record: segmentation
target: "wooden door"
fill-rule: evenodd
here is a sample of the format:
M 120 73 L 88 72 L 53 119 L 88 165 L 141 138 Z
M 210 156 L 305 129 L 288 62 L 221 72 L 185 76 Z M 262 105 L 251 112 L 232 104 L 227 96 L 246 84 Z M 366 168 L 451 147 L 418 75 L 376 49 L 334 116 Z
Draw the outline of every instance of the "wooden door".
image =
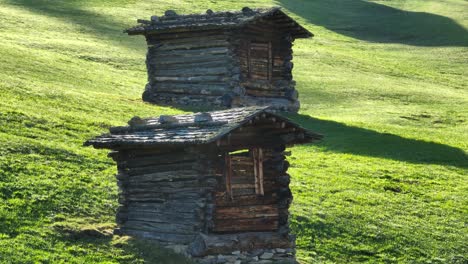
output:
M 271 42 L 256 42 L 250 41 L 248 47 L 248 76 L 250 79 L 263 80 L 271 80 L 272 76 L 272 51 Z
M 215 211 L 213 232 L 221 232 L 260 231 L 272 231 L 278 229 L 278 209 L 276 192 L 264 187 L 262 149 L 253 149 L 245 152 L 231 154 L 227 153 L 224 155 L 225 165 L 224 171 L 225 187 L 223 191 L 216 193 Z

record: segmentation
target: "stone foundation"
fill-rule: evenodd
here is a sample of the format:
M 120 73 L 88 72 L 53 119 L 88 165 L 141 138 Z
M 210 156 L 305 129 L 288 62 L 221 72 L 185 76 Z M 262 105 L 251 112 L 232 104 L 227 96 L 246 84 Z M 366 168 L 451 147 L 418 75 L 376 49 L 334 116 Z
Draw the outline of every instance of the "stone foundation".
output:
M 279 248 L 275 249 L 264 249 L 266 250 L 259 249 L 249 252 L 234 251 L 230 254 L 216 255 L 211 255 L 199 258 L 194 258 L 197 263 L 204 264 L 245 264 L 249 263 L 270 264 L 295 264 L 299 263 L 295 259 L 295 253 L 293 249 L 282 249 Z

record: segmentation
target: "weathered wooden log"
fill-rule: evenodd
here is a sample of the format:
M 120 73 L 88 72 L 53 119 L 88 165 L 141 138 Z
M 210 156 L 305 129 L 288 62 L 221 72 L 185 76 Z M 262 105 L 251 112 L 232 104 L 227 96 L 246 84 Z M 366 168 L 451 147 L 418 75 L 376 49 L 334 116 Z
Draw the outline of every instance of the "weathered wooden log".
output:
M 220 220 L 214 219 L 214 225 L 213 232 L 241 232 L 258 231 L 273 231 L 278 229 L 278 216 L 272 217 L 266 217 L 243 219 L 224 219 Z
M 126 206 L 131 203 L 155 203 L 163 203 L 167 202 L 166 198 L 161 195 L 160 197 L 155 198 L 155 197 L 140 199 L 129 199 L 124 193 L 118 195 L 118 203 Z
M 181 152 L 176 152 L 172 153 L 158 155 L 152 155 L 136 157 L 132 158 L 120 159 L 118 161 L 119 167 L 128 167 L 128 168 L 144 166 L 152 165 L 165 164 L 172 164 L 182 162 L 193 162 L 207 158 L 204 154 L 196 155 L 191 153 Z
M 150 95 L 154 100 L 165 99 L 171 102 L 178 103 L 188 101 L 186 102 L 194 103 L 201 102 L 199 103 L 214 102 L 220 99 L 220 96 L 202 95 L 189 95 L 191 96 L 181 94 L 156 92 Z
M 234 188 L 232 189 L 233 199 L 235 199 L 240 196 L 243 196 L 256 194 L 258 195 L 256 191 L 254 184 L 253 187 L 249 188 L 243 187 L 245 188 Z M 275 192 L 281 187 L 278 185 L 267 185 L 265 186 L 264 187 L 264 193 L 270 193 Z
M 129 175 L 125 172 L 122 171 L 120 172 L 115 175 L 116 179 L 121 180 L 119 181 L 124 181 L 128 179 Z
M 118 152 L 121 160 L 129 159 L 133 159 L 141 157 L 146 157 L 156 155 L 165 155 L 177 152 L 180 153 L 189 152 L 187 148 L 182 148 L 177 146 L 169 147 L 171 146 L 164 148 L 143 148 L 131 149 L 119 150 Z
M 123 234 L 142 238 L 151 240 L 155 240 L 159 242 L 164 242 L 182 244 L 187 244 L 194 240 L 195 235 L 191 234 L 180 234 L 160 233 L 156 233 L 152 231 L 141 230 L 135 229 L 128 227 L 122 227 L 120 232 Z
M 159 192 L 163 192 L 166 190 L 171 190 L 175 192 L 179 189 L 185 188 L 189 188 L 193 186 L 197 186 L 201 185 L 198 179 L 192 180 L 194 179 L 187 179 L 175 181 L 162 181 L 154 182 L 150 180 L 146 181 L 141 181 L 130 178 L 126 186 L 127 192 L 137 192 L 141 191 L 144 192 L 153 188 L 157 188 Z
M 279 216 L 279 224 L 282 225 L 286 225 L 288 224 L 289 214 L 288 207 L 283 207 L 285 208 L 279 208 L 278 214 Z
M 203 168 L 205 164 L 201 164 L 197 162 L 189 161 L 185 161 L 187 162 L 181 162 L 178 164 L 160 164 L 147 166 L 143 166 L 125 169 L 125 171 L 129 176 L 138 175 L 149 174 L 157 172 L 166 172 L 184 170 L 195 170 Z
M 179 200 L 168 201 L 163 203 L 129 203 L 127 206 L 127 210 L 134 210 L 144 212 L 163 213 L 169 211 L 173 212 L 188 213 L 192 213 L 199 212 L 199 210 L 205 206 L 206 200 L 207 199 L 200 198 L 196 199 L 193 199 L 185 201 Z
M 293 200 L 293 198 L 292 196 L 290 197 L 281 196 L 278 201 L 278 205 L 277 203 L 279 209 L 285 209 L 286 211 L 287 214 L 289 212 L 287 211 L 291 204 Z
M 149 95 L 145 92 L 143 97 L 143 101 L 155 103 L 162 105 L 166 105 L 193 106 L 202 106 L 211 105 L 217 107 L 223 107 L 230 106 L 230 104 L 226 104 L 221 100 L 224 96 L 218 97 L 220 96 L 206 96 L 208 95 L 200 96 L 196 95 L 184 96 L 180 94 L 169 94 L 169 93 Z
M 276 193 L 267 193 L 263 196 L 259 196 L 255 194 L 253 195 L 239 196 L 234 199 L 226 199 L 223 192 L 215 192 L 216 199 L 215 203 L 217 208 L 225 207 L 238 206 L 263 205 L 267 205 L 276 204 L 278 199 Z
M 185 39 L 188 41 L 176 43 L 169 41 L 163 41 L 156 44 L 158 48 L 155 50 L 160 51 L 185 50 L 204 49 L 226 47 L 230 44 L 224 39 L 216 38 L 208 39 L 201 41 L 192 38 L 190 39 Z
M 177 60 L 173 63 L 167 63 L 167 61 L 160 61 L 156 58 L 151 60 L 148 64 L 151 68 L 151 70 L 147 71 L 151 74 L 155 70 L 162 68 L 166 70 L 186 70 L 193 69 L 198 67 L 205 68 L 219 67 L 226 66 L 234 67 L 235 65 L 231 64 L 233 59 L 207 61 L 197 62 L 177 61 Z M 225 83 L 220 83 L 221 86 Z
M 265 90 L 269 91 L 274 90 L 280 90 L 280 91 L 288 89 L 292 89 L 295 85 L 294 83 L 282 83 L 276 84 L 259 80 L 245 80 L 241 82 L 241 86 L 242 85 L 251 89 L 261 90 Z
M 119 206 L 115 217 L 117 224 L 121 225 L 122 224 L 127 221 L 128 206 Z
M 275 177 L 286 172 L 289 166 L 289 163 L 285 161 L 286 162 L 276 163 L 272 163 L 271 166 L 265 166 L 264 169 L 264 177 L 266 178 Z M 248 177 L 252 176 L 252 181 L 253 179 L 254 171 L 253 166 L 244 166 L 240 167 L 240 164 L 235 172 L 236 176 L 241 177 Z
M 289 199 L 293 197 L 292 194 L 291 190 L 287 187 L 281 187 L 278 192 L 279 199 L 281 200 L 285 199 Z
M 166 50 L 154 49 L 153 51 L 153 55 L 161 59 L 163 59 L 166 57 L 181 57 L 202 56 L 220 54 L 228 54 L 229 50 L 228 47 L 216 47 L 212 48 L 197 49 L 191 50 Z
M 158 183 L 156 182 L 174 181 L 195 180 L 204 177 L 204 175 L 200 175 L 199 173 L 192 170 L 182 170 L 176 172 L 170 171 L 157 173 L 159 172 L 151 173 L 147 174 L 135 175 L 131 177 L 121 177 L 125 179 L 130 182 L 153 182 Z
M 195 199 L 199 198 L 204 194 L 192 190 L 192 192 L 171 193 L 170 191 L 155 193 L 127 193 L 123 196 L 119 195 L 119 199 L 121 196 L 125 203 L 134 202 L 166 202 L 172 200 Z
M 286 175 L 281 176 L 277 178 L 277 182 L 282 186 L 285 187 L 289 186 L 290 180 L 290 176 L 286 174 Z
M 195 94 L 208 94 L 213 92 L 217 92 L 221 93 L 222 92 L 227 93 L 230 89 L 229 84 L 223 83 L 212 83 L 214 84 L 208 83 L 204 84 L 184 83 L 159 82 L 152 86 L 150 89 L 155 92 L 163 92 L 178 93 L 189 92 Z
M 229 75 L 232 69 L 228 67 L 224 66 L 218 67 L 200 67 L 189 69 L 168 69 L 161 67 L 155 67 L 155 69 L 151 71 L 151 74 L 158 76 L 176 77 L 177 76 L 183 77 L 184 76 L 193 76 L 216 75 Z
M 217 207 L 215 210 L 215 219 L 242 219 L 255 218 L 259 218 L 278 217 L 278 210 L 277 206 L 273 204 L 274 205 L 256 205 L 246 206 L 224 207 Z
M 161 76 L 158 75 L 150 77 L 150 80 L 165 82 L 226 82 L 231 80 L 231 77 L 230 77 L 223 75 L 208 75 L 188 77 L 187 76 L 183 77 L 169 76 Z
M 181 38 L 168 38 L 164 39 L 160 38 L 147 38 L 147 43 L 149 47 L 164 47 L 160 45 L 162 44 L 167 46 L 186 45 L 195 45 L 195 46 L 199 45 L 203 47 L 208 44 L 202 42 L 209 42 L 209 46 L 212 42 L 212 44 L 217 45 L 217 44 L 226 46 L 230 45 L 226 36 L 220 35 L 198 35 L 198 39 L 193 36 L 189 36 Z M 199 41 L 202 39 L 203 41 Z
M 232 191 L 232 195 L 233 197 L 237 197 L 247 195 L 251 195 L 256 194 L 255 189 L 256 188 L 243 188 L 241 189 L 233 189 Z
M 230 86 L 224 86 L 214 88 L 214 87 L 210 88 L 206 87 L 197 87 L 186 85 L 189 87 L 178 87 L 177 83 L 165 85 L 169 83 L 163 83 L 159 82 L 150 90 L 156 94 L 159 93 L 167 93 L 180 94 L 185 96 L 190 95 L 199 95 L 218 96 L 222 96 L 230 91 Z
M 246 90 L 246 94 L 251 96 L 268 97 L 272 97 L 279 98 L 283 97 L 283 98 L 295 100 L 298 98 L 296 90 L 288 90 L 278 91 L 270 90 L 272 91 L 249 89 L 247 86 Z
M 147 35 L 146 36 L 147 39 L 152 40 L 162 40 L 169 39 L 173 41 L 180 39 L 186 39 L 190 37 L 200 38 L 200 36 L 203 36 L 203 38 L 207 38 L 210 36 L 214 36 L 219 37 L 224 35 L 224 31 L 218 29 L 216 30 L 205 30 L 202 32 L 198 31 L 178 32 L 176 33 L 172 32 L 168 33 L 158 32 L 153 32 Z
M 188 196 L 193 197 L 199 197 L 207 191 L 213 188 L 202 186 L 184 186 L 178 189 L 175 189 L 171 187 L 164 187 L 156 185 L 152 187 L 157 187 L 157 189 L 153 188 L 141 188 L 129 186 L 125 190 L 125 195 L 130 198 L 135 197 L 133 198 L 141 197 L 139 198 L 152 197 L 171 197 L 175 199 L 180 198 L 184 198 Z
M 142 212 L 132 210 L 126 214 L 127 221 L 131 221 L 133 220 L 138 221 L 142 221 L 150 223 L 174 223 L 186 225 L 192 225 L 201 221 L 200 215 L 187 213 L 173 212 L 175 213 L 166 212 L 162 213 Z
M 233 175 L 232 184 L 233 188 L 250 188 L 255 187 L 254 178 L 253 180 L 253 175 L 238 175 L 234 170 Z
M 232 59 L 231 55 L 225 54 L 211 54 L 209 55 L 194 55 L 186 57 L 168 56 L 166 58 L 162 59 L 153 55 L 148 59 L 148 63 L 152 65 L 159 66 L 163 66 L 167 64 L 173 64 L 188 63 L 197 64 L 201 62 L 207 63 L 210 62 L 219 62 L 221 61 L 230 62 Z
M 136 192 L 148 190 L 149 191 L 156 189 L 161 190 L 162 193 L 164 190 L 174 188 L 189 188 L 193 186 L 196 186 L 201 189 L 215 187 L 218 185 L 218 180 L 214 177 L 207 177 L 201 178 L 197 179 L 178 179 L 175 181 L 170 180 L 162 181 L 157 181 L 157 182 L 149 180 L 150 181 L 131 181 L 131 178 L 127 181 L 124 182 L 125 186 L 125 192 Z M 268 183 L 270 188 L 278 187 L 279 185 L 275 184 L 275 185 Z

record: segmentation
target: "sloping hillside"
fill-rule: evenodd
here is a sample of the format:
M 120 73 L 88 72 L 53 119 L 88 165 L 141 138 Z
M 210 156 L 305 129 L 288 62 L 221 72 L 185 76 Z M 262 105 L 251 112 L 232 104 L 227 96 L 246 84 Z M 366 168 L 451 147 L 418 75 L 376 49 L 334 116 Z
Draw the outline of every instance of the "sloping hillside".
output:
M 203 12 L 208 8 L 215 10 L 238 9 L 247 5 L 252 7 L 281 6 L 315 35 L 314 39 L 298 40 L 295 44 L 294 73 L 302 105 L 300 114 L 292 117 L 306 127 L 324 134 L 327 138 L 318 145 L 293 148 L 291 175 L 294 196 L 292 225 L 297 235 L 298 257 L 303 263 L 349 263 L 353 262 L 396 263 L 468 263 L 468 157 L 468 2 L 461 0 L 386 0 L 378 1 L 348 0 L 210 1 L 148 0 L 144 1 L 104 0 L 62 1 L 32 0 L 0 0 L 0 263 L 184 263 L 183 258 L 127 238 L 113 238 L 106 233 L 112 228 L 117 201 L 114 164 L 104 152 L 81 146 L 85 140 L 104 132 L 112 125 L 122 125 L 133 116 L 151 116 L 181 112 L 178 108 L 161 107 L 144 103 L 139 99 L 146 81 L 144 38 L 122 35 L 123 29 L 135 24 L 136 18 L 146 18 L 172 8 L 180 13 Z

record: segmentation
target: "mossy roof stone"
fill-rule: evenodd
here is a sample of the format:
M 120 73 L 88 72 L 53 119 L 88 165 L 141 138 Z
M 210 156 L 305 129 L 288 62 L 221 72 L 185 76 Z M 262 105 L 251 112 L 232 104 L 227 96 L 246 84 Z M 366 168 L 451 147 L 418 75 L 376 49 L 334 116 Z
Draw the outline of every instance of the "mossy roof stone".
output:
M 104 134 L 93 139 L 86 141 L 85 145 L 91 145 L 97 148 L 105 148 L 116 149 L 124 147 L 146 146 L 157 145 L 179 145 L 206 144 L 214 142 L 247 123 L 256 117 L 264 113 L 274 118 L 279 121 L 287 123 L 288 126 L 301 130 L 304 134 L 304 139 L 299 142 L 292 143 L 305 143 L 315 141 L 321 139 L 321 135 L 305 129 L 296 123 L 284 117 L 269 111 L 267 107 L 243 107 L 211 112 L 177 115 L 171 116 L 178 122 L 160 123 L 160 117 L 141 119 L 140 117 L 138 123 L 131 121 L 130 125 L 110 128 L 110 133 Z M 208 114 L 211 116 L 211 120 L 203 122 L 197 122 L 197 117 Z
M 202 14 L 177 15 L 173 10 L 166 11 L 164 16 L 158 17 L 154 16 L 149 20 L 137 20 L 141 24 L 124 31 L 130 35 L 145 35 L 155 33 L 190 31 L 231 28 L 238 28 L 253 23 L 260 22 L 264 19 L 271 19 L 277 22 L 280 27 L 285 31 L 289 32 L 293 38 L 307 38 L 314 35 L 303 27 L 293 19 L 283 12 L 280 7 L 276 7 L 265 9 L 251 9 L 245 6 L 242 10 L 236 11 L 214 12 L 210 10 Z

